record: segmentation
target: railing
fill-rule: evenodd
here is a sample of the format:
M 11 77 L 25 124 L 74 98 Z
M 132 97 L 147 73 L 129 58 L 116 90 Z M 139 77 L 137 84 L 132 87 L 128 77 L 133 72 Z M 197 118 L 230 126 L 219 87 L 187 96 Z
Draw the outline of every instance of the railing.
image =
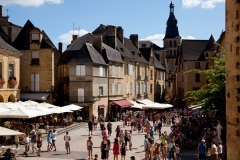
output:
M 70 96 L 69 99 L 70 102 L 87 103 L 92 103 L 93 101 L 93 96 Z

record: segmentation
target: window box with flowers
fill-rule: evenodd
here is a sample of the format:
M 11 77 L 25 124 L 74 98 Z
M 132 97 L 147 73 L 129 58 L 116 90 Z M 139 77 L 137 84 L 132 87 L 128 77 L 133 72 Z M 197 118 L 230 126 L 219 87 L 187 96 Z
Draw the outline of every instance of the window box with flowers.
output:
M 3 77 L 1 75 L 0 77 L 0 88 L 3 88 L 3 86 L 5 83 L 5 81 Z
M 14 88 L 17 83 L 16 78 L 17 77 L 9 77 L 8 82 L 9 89 L 10 88 Z

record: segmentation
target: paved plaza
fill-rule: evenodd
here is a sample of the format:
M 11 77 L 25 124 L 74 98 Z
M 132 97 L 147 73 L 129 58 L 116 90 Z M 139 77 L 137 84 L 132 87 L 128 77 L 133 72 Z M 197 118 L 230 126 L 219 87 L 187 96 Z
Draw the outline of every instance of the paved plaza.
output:
M 29 151 L 29 156 L 27 157 L 23 154 L 24 148 L 23 144 L 20 146 L 20 150 L 18 152 L 18 160 L 74 160 L 83 160 L 88 159 L 87 151 L 86 142 L 89 136 L 88 135 L 88 130 L 87 123 L 83 123 L 80 128 L 75 129 L 69 131 L 70 135 L 72 139 L 70 142 L 71 148 L 71 154 L 66 154 L 66 152 L 63 138 L 65 134 L 63 133 L 59 134 L 57 137 L 57 142 L 56 140 L 57 147 L 57 151 L 53 151 L 47 152 L 47 142 L 45 137 L 43 140 L 43 145 L 41 155 L 41 157 L 38 157 L 36 153 L 32 154 L 31 155 L 31 151 Z M 132 150 L 128 150 L 126 154 L 126 160 L 130 160 L 131 155 L 132 156 L 136 156 L 136 160 L 140 160 L 144 159 L 143 145 L 144 143 L 144 133 L 141 133 L 138 135 L 137 131 L 133 131 L 132 137 L 133 145 Z M 99 155 L 99 159 L 101 159 L 100 144 L 102 139 L 100 127 L 99 129 L 99 125 L 96 131 L 94 129 L 92 138 L 93 144 L 93 155 L 97 154 Z M 188 152 L 183 152 L 182 159 L 190 160 L 192 159 L 196 159 L 197 155 L 196 157 L 195 151 L 186 151 Z M 112 127 L 113 133 L 111 137 L 110 136 L 110 141 L 113 142 L 115 137 L 115 129 L 117 125 L 118 125 L 122 126 L 122 122 L 113 122 L 113 129 Z M 163 125 L 162 131 L 167 131 L 168 135 L 170 132 L 170 127 L 164 126 Z M 109 160 L 113 160 L 113 152 L 114 151 L 110 150 L 109 155 Z M 126 130 L 124 129 L 130 130 L 130 127 L 126 127 L 122 128 L 121 126 L 121 129 Z M 155 139 L 156 139 L 158 143 L 159 141 L 158 135 L 155 135 Z M 66 131 L 61 128 L 60 130 L 59 128 L 59 133 L 64 131 Z M 119 155 L 119 160 L 121 159 Z

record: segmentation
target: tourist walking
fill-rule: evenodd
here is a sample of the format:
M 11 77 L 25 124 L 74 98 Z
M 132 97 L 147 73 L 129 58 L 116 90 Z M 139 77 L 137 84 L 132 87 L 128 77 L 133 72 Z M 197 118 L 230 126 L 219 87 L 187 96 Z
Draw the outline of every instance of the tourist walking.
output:
M 116 131 L 116 138 L 118 138 L 120 133 L 120 126 L 118 124 L 117 127 L 115 131 Z
M 91 120 L 88 122 L 89 135 L 90 137 L 90 134 L 93 135 L 92 132 L 93 128 L 93 124 Z
M 124 142 L 123 144 L 122 142 L 121 149 L 121 160 L 125 160 L 126 153 L 127 149 Z
M 36 130 L 32 130 L 31 142 L 32 148 L 32 155 L 34 152 L 35 149 L 37 151 L 36 145 L 37 135 L 35 131 Z
M 101 134 L 102 134 L 102 138 L 107 137 L 106 128 L 104 127 Z
M 218 160 L 218 154 L 217 147 L 213 141 L 211 142 L 210 155 L 211 153 L 210 159 L 213 160 Z
M 87 159 L 92 159 L 92 152 L 93 146 L 92 137 L 89 137 L 87 141 L 87 145 L 88 155 L 89 158 Z
M 52 144 L 54 148 L 54 151 L 56 151 L 56 140 L 57 132 L 54 128 L 53 131 L 51 135 L 52 137 Z
M 148 157 L 148 137 L 149 136 L 145 135 L 144 144 L 145 158 L 146 160 Z
M 116 137 L 114 140 L 113 150 L 114 160 L 118 160 L 118 155 L 120 154 L 119 150 L 120 152 L 120 146 L 118 142 L 118 140 Z
M 204 139 L 202 139 L 200 144 L 198 146 L 198 151 L 199 155 L 198 156 L 198 160 L 201 160 L 206 159 L 206 153 L 207 147 Z
M 25 150 L 24 154 L 27 156 L 28 156 L 28 153 L 26 153 L 30 150 L 29 147 L 30 140 L 29 139 L 29 135 L 27 132 L 26 135 L 25 135 L 23 140 L 24 144 Z
M 127 142 L 129 141 L 129 135 L 127 130 L 125 130 L 124 135 L 125 146 L 127 146 Z
M 112 123 L 109 121 L 107 125 L 108 135 L 109 136 L 111 136 L 112 130 Z
M 102 142 L 101 143 L 100 148 L 102 155 L 101 154 L 101 159 L 106 160 L 107 160 L 108 157 L 107 152 L 108 154 L 107 150 L 108 145 L 107 147 L 108 144 L 107 139 L 108 138 L 104 137 Z
M 51 129 L 47 135 L 47 144 L 48 142 L 47 151 L 48 151 L 52 150 L 53 146 L 52 141 L 52 131 Z
M 221 160 L 223 149 L 222 143 L 219 141 L 218 142 L 218 148 L 217 146 L 218 152 L 218 160 Z
M 98 122 L 98 120 L 96 116 L 94 118 L 93 124 L 94 122 L 94 130 L 96 130 Z
M 68 131 L 67 130 L 65 137 L 64 135 L 65 146 L 67 153 L 65 154 L 70 154 L 70 142 L 71 138 Z
M 19 135 L 15 135 L 14 140 L 15 140 L 16 148 L 17 150 L 19 143 Z M 19 131 L 16 127 L 15 131 Z
M 43 135 L 39 134 L 36 142 L 37 144 L 38 152 L 37 150 L 37 155 L 40 156 L 42 144 L 42 136 Z
M 169 156 L 169 160 L 171 160 L 171 158 L 174 160 L 174 144 L 173 139 L 171 139 L 169 145 L 168 143 Z
M 154 152 L 155 156 L 154 156 L 156 160 L 160 160 L 161 159 L 160 154 L 161 153 L 160 148 L 160 144 L 156 144 L 156 146 Z

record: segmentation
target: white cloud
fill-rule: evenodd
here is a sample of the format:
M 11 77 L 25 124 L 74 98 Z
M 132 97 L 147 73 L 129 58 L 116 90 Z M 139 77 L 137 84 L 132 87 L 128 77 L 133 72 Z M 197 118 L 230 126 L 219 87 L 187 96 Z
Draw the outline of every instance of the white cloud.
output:
M 197 39 L 193 36 L 188 36 L 186 37 L 182 36 L 182 39 Z
M 70 31 L 59 36 L 58 39 L 59 41 L 66 44 L 70 44 L 72 40 L 73 30 L 70 30 Z M 77 30 L 74 30 L 74 35 L 82 36 L 88 33 L 89 33 L 89 32 L 83 29 L 79 30 L 81 31 Z
M 59 4 L 64 2 L 64 0 L 0 0 L 0 4 L 4 6 L 9 5 L 18 5 L 22 6 L 27 7 L 31 6 L 38 7 L 46 3 L 55 4 Z
M 191 8 L 197 6 L 199 6 L 200 4 L 201 8 L 209 9 L 214 8 L 215 8 L 217 3 L 223 3 L 226 1 L 224 0 L 182 0 L 182 4 L 184 8 Z
M 161 47 L 163 47 L 163 39 L 165 35 L 166 34 L 154 34 L 156 35 L 146 37 L 145 39 L 140 39 L 143 40 L 148 40 L 152 42 Z

